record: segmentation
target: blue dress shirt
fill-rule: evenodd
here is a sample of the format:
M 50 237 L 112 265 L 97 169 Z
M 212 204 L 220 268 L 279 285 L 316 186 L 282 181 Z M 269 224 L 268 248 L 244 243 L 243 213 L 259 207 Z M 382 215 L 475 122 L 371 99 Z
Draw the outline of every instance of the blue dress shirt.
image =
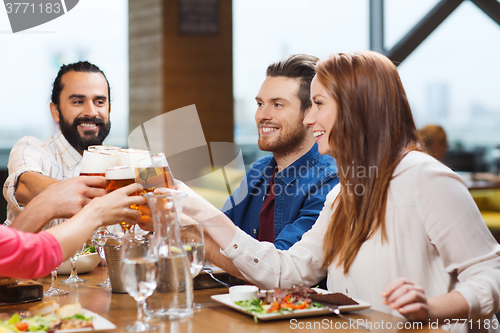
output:
M 323 207 L 327 195 L 339 181 L 337 177 L 337 167 L 335 161 L 331 156 L 319 154 L 316 143 L 309 151 L 285 169 L 277 173 L 275 177 L 275 204 L 274 223 L 275 239 L 274 244 L 277 249 L 285 250 L 301 239 L 302 235 L 312 227 Z M 275 168 L 276 162 L 273 156 L 266 156 L 256 161 L 246 175 L 240 185 L 228 199 L 221 210 L 241 229 L 256 239 L 259 226 L 259 214 Z

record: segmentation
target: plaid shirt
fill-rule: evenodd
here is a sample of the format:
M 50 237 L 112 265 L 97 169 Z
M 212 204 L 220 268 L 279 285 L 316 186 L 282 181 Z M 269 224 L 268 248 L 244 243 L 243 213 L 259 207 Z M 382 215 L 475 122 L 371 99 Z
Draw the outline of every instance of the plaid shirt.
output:
M 7 219 L 3 224 L 9 226 L 12 220 L 20 213 L 23 208 L 17 201 L 15 197 L 15 193 L 18 180 L 21 175 L 26 172 L 36 172 L 53 178 L 58 180 L 62 180 L 78 176 L 80 172 L 82 156 L 71 146 L 60 131 L 53 137 L 49 137 L 43 142 L 36 138 L 27 136 L 22 138 L 15 144 L 10 153 L 8 166 L 9 176 L 4 185 L 3 192 L 4 196 L 8 203 L 7 210 Z M 59 224 L 62 220 L 52 220 L 44 229 L 54 225 Z

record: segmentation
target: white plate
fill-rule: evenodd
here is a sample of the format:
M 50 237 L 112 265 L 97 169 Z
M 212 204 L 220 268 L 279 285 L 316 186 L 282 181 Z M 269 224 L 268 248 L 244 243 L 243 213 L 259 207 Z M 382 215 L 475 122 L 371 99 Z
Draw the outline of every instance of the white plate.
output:
M 323 308 L 309 308 L 311 309 L 295 310 L 291 312 L 279 313 L 257 314 L 257 318 L 262 321 L 283 319 L 305 317 L 322 315 L 333 314 L 330 310 Z M 218 295 L 212 295 L 211 298 L 216 301 L 236 310 L 248 315 L 253 316 L 255 315 L 252 312 L 248 311 L 236 304 L 230 301 L 229 294 L 222 294 Z M 359 304 L 357 305 L 338 306 L 339 310 L 343 313 L 348 312 L 357 311 L 370 308 L 371 304 L 367 303 L 367 302 L 352 298 Z M 328 293 L 326 290 L 318 289 L 314 289 L 319 293 Z
M 86 273 L 90 271 L 95 268 L 101 259 L 100 255 L 97 253 L 90 253 L 92 254 L 83 255 L 79 256 L 76 265 L 77 272 L 78 274 L 82 273 Z M 57 270 L 58 274 L 71 274 L 71 267 L 70 258 L 61 264 Z
M 90 333 L 99 332 L 103 332 L 116 329 L 116 327 L 113 323 L 97 314 L 91 311 L 86 309 L 82 309 L 84 317 L 93 317 L 93 323 L 94 329 L 84 328 L 79 329 L 57 330 L 54 332 L 59 333 L 84 332 L 92 332 Z

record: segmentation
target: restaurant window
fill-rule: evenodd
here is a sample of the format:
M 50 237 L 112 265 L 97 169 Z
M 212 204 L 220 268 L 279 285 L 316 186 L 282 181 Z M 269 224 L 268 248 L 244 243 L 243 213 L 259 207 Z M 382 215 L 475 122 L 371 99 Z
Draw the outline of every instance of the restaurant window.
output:
M 500 66 L 496 58 L 500 51 L 500 26 L 470 1 L 464 1 L 402 64 L 398 67 L 417 125 L 421 127 L 431 123 L 440 125 L 446 130 L 450 148 L 445 162 L 462 171 L 492 171 L 498 173 L 498 163 L 500 139 L 500 101 L 498 92 L 500 88 Z M 407 19 L 412 9 L 395 0 L 386 1 L 386 48 L 391 48 L 406 31 L 399 28 L 404 25 L 408 26 Z M 438 1 L 427 1 L 426 5 L 430 9 Z M 467 156 L 471 156 L 467 163 L 458 162 Z M 420 1 L 410 1 L 416 6 Z
M 0 169 L 6 169 L 10 149 L 22 137 L 28 135 L 44 140 L 55 133 L 58 127 L 51 117 L 49 108 L 52 84 L 61 65 L 82 60 L 87 60 L 95 64 L 104 71 L 110 84 L 112 109 L 110 118 L 112 123 L 111 132 L 106 140 L 107 144 L 125 146 L 127 142 L 128 128 L 128 2 L 121 0 L 85 0 L 80 2 L 64 15 L 44 24 L 21 32 L 13 33 L 4 6 L 0 8 L 0 111 L 2 118 L 0 125 Z
M 500 27 L 471 2 L 465 1 L 398 67 L 418 128 L 431 123 L 442 125 L 447 133 L 450 146 L 449 156 L 456 154 L 474 154 L 474 165 L 461 166 L 471 171 L 495 171 L 500 150 L 496 148 L 500 143 L 500 100 L 497 95 L 500 88 L 500 66 L 496 60 L 500 50 Z M 248 152 L 246 161 L 252 162 L 262 154 L 257 147 L 257 131 L 253 117 L 256 109 L 254 98 L 265 78 L 265 69 L 271 63 L 292 53 L 306 53 L 315 55 L 321 58 L 333 53 L 369 49 L 368 21 L 368 0 L 340 1 L 257 1 L 233 0 L 235 130 L 235 142 L 241 146 L 244 153 Z M 435 6 L 438 0 L 385 0 L 385 48 L 390 49 Z

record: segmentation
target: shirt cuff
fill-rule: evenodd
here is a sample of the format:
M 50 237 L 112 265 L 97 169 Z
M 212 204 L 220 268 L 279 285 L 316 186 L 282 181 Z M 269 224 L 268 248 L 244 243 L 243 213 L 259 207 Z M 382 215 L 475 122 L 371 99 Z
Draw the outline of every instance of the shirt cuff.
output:
M 238 228 L 229 246 L 222 251 L 225 256 L 232 260 L 234 264 L 247 280 L 265 289 L 271 289 L 278 286 L 280 277 L 279 250 L 276 249 L 272 243 L 266 242 L 260 242 L 245 233 L 245 232 Z
M 459 292 L 465 299 L 469 306 L 468 319 L 475 319 L 480 317 L 480 305 L 473 291 L 465 286 L 462 286 L 458 285 L 453 291 Z

